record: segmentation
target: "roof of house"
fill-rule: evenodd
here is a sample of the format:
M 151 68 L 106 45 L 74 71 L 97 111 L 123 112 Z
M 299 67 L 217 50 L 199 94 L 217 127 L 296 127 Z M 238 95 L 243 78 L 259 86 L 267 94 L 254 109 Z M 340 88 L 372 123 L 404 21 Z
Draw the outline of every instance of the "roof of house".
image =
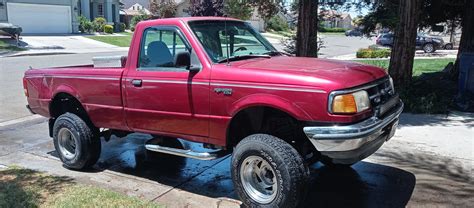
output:
M 144 8 L 149 9 L 150 9 L 149 6 L 150 8 L 149 0 L 121 0 L 121 1 L 124 5 L 123 9 L 124 8 L 127 9 L 131 7 L 132 6 L 137 3 L 143 6 Z
M 334 10 L 323 10 L 318 12 L 323 15 L 322 16 L 323 19 L 325 20 L 333 18 L 344 19 L 348 17 L 351 18 L 350 14 L 348 13 L 344 13 Z

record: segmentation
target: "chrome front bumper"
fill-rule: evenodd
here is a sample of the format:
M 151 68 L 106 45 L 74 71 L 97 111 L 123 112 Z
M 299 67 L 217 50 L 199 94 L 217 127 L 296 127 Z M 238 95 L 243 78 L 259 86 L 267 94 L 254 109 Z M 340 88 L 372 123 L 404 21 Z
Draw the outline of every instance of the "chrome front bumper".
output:
M 383 143 L 391 138 L 395 132 L 399 117 L 403 109 L 403 102 L 399 101 L 397 105 L 386 114 L 382 119 L 375 116 L 367 119 L 361 122 L 350 125 L 340 126 L 328 126 L 306 127 L 303 129 L 306 135 L 317 150 L 323 155 L 332 159 L 333 163 L 342 164 L 351 164 L 359 161 L 369 156 L 375 152 L 381 147 Z

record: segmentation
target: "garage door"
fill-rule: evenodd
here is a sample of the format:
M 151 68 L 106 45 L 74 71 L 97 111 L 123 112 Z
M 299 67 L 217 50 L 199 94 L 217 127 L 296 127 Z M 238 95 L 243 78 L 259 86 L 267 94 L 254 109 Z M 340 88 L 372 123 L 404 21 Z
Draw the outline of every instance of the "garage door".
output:
M 8 3 L 7 4 L 8 23 L 9 22 L 13 24 L 21 26 L 23 30 L 23 33 L 72 33 L 71 20 L 71 6 L 46 5 L 36 4 Z

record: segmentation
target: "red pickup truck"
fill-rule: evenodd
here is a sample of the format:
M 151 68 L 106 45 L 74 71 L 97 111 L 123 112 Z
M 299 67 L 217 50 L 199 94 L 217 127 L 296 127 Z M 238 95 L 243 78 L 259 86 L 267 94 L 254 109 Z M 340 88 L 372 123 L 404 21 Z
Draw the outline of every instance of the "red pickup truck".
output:
M 182 139 L 201 143 L 210 151 L 200 152 L 159 143 L 145 143 L 147 151 L 164 153 L 205 160 L 214 159 L 232 152 L 231 171 L 236 191 L 244 204 L 250 207 L 294 207 L 304 199 L 309 172 L 308 165 L 318 161 L 331 166 L 351 165 L 371 155 L 394 134 L 403 105 L 395 91 L 391 79 L 383 69 L 358 63 L 312 58 L 293 57 L 277 51 L 273 46 L 247 23 L 235 19 L 212 17 L 193 17 L 154 20 L 142 22 L 137 25 L 127 57 L 120 59 L 100 59 L 93 65 L 28 70 L 24 77 L 24 87 L 29 109 L 33 112 L 49 118 L 49 129 L 58 153 L 65 166 L 72 169 L 82 169 L 92 166 L 99 158 L 101 147 L 100 137 L 121 136 L 136 132 L 165 136 L 166 140 Z

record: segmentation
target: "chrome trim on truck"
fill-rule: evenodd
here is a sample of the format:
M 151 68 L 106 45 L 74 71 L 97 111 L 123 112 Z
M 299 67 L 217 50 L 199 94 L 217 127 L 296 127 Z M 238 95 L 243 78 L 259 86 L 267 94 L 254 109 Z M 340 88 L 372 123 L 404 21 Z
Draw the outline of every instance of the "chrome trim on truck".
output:
M 340 126 L 320 126 L 304 127 L 303 130 L 314 146 L 321 154 L 329 157 L 340 163 L 353 163 L 363 159 L 376 151 L 384 142 L 392 137 L 398 123 L 398 119 L 403 110 L 403 102 L 401 100 L 392 108 L 390 113 L 382 118 L 374 116 L 361 122 L 350 125 Z

